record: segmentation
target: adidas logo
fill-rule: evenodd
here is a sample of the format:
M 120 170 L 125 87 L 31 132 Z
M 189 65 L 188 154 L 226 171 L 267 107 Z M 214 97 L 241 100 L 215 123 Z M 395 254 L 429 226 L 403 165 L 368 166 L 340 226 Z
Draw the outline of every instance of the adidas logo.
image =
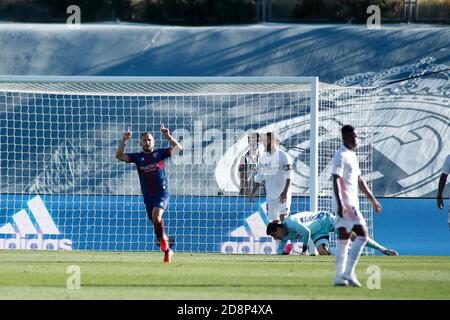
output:
M 230 232 L 230 237 L 243 238 L 249 239 L 248 241 L 236 242 L 230 241 L 224 242 L 221 246 L 221 252 L 225 254 L 276 254 L 276 245 L 272 238 L 266 235 L 266 230 L 268 222 L 267 215 L 265 214 L 266 204 L 262 202 L 261 206 L 262 212 L 257 211 L 245 219 L 245 224 Z M 259 240 L 264 237 L 264 242 Z
M 246 241 L 239 242 L 229 241 L 222 243 L 221 248 L 221 253 L 226 254 L 277 254 L 277 249 L 276 244 L 272 237 L 266 235 L 266 230 L 269 220 L 267 219 L 266 204 L 265 202 L 260 205 L 261 211 L 257 211 L 245 219 L 244 225 L 237 228 L 228 234 L 231 237 L 250 239 Z M 292 246 L 293 246 L 291 254 L 300 254 L 303 250 L 301 242 L 291 242 Z
M 34 225 L 30 216 L 26 210 L 22 209 L 13 215 L 13 223 L 8 223 L 0 228 L 0 249 L 44 250 L 72 250 L 72 241 L 68 239 L 55 239 L 55 236 L 62 235 L 52 218 L 40 196 L 36 196 L 26 203 L 34 219 L 35 223 Z M 52 239 L 44 239 L 44 236 L 53 236 Z M 15 235 L 15 237 L 8 237 L 8 235 Z

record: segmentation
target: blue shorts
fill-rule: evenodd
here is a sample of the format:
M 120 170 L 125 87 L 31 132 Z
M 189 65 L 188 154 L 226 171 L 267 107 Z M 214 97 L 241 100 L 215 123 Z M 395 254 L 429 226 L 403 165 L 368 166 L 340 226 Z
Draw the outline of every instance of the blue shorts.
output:
M 169 194 L 164 194 L 157 196 L 147 197 L 145 200 L 146 209 L 147 213 L 149 219 L 152 219 L 152 213 L 154 208 L 161 208 L 165 211 L 167 208 L 169 204 L 170 196 Z

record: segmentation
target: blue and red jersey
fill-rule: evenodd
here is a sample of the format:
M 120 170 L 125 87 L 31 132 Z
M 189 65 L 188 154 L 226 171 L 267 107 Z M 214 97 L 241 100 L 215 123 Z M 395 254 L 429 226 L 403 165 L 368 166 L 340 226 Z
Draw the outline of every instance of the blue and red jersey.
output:
M 147 154 L 143 152 L 127 154 L 129 162 L 135 163 L 137 168 L 141 187 L 141 190 L 144 197 L 144 202 L 146 203 L 153 197 L 168 194 L 168 183 L 165 171 L 165 166 L 164 159 L 170 157 L 172 148 L 167 148 L 163 149 L 156 149 L 151 153 Z

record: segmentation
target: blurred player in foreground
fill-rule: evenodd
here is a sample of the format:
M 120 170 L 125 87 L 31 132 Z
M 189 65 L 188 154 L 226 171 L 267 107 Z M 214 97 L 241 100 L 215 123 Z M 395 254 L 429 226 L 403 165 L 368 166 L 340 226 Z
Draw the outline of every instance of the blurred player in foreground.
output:
M 170 143 L 172 147 L 161 149 L 154 149 L 155 141 L 153 134 L 149 132 L 142 133 L 140 139 L 140 145 L 144 151 L 137 153 L 124 153 L 125 148 L 132 135 L 130 128 L 125 132 L 116 152 L 116 159 L 128 163 L 134 163 L 138 171 L 140 183 L 148 218 L 152 220 L 154 231 L 160 243 L 160 248 L 165 254 L 163 262 L 171 262 L 172 258 L 173 252 L 169 246 L 169 239 L 164 230 L 163 212 L 167 209 L 169 202 L 169 196 L 168 183 L 165 172 L 165 166 L 164 159 L 173 156 L 182 150 L 182 146 L 171 136 L 168 129 L 161 124 L 161 133 Z
M 330 233 L 335 231 L 335 216 L 330 212 L 325 211 L 315 212 L 309 212 L 305 211 L 289 216 L 283 223 L 273 222 L 269 223 L 266 232 L 276 240 L 281 240 L 281 245 L 276 253 L 281 254 L 290 254 L 292 247 L 287 246 L 283 249 L 288 240 L 300 240 L 305 243 L 304 239 L 310 239 L 314 244 L 319 255 L 330 255 L 331 253 L 329 246 L 330 238 Z M 374 249 L 388 256 L 397 256 L 398 254 L 395 250 L 389 249 L 379 244 L 374 240 L 369 237 L 366 246 Z M 356 234 L 352 232 L 350 237 L 352 241 L 356 238 Z M 302 254 L 306 254 L 308 248 L 304 246 Z M 311 249 L 309 252 L 312 253 Z
M 381 212 L 382 208 L 366 184 L 361 174 L 358 161 L 356 154 L 353 150 L 358 147 L 359 141 L 358 133 L 355 128 L 350 125 L 345 125 L 341 129 L 343 144 L 336 152 L 333 158 L 332 172 L 333 184 L 333 211 L 336 215 L 335 224 L 337 231 L 338 237 L 336 249 L 336 277 L 334 283 L 337 286 L 347 286 L 362 287 L 356 277 L 355 269 L 360 257 L 362 251 L 368 239 L 368 233 L 365 220 L 360 211 L 359 204 L 358 187 L 369 198 L 377 213 Z M 356 237 L 353 241 L 350 251 L 348 250 L 350 243 L 349 239 L 352 232 L 356 233 Z

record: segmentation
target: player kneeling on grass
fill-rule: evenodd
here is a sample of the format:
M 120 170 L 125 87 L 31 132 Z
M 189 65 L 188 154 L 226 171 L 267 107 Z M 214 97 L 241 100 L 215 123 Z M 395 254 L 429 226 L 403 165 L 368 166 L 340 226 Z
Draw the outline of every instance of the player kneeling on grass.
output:
M 274 237 L 274 239 L 285 241 L 290 240 L 301 240 L 301 233 L 296 232 L 296 230 L 292 228 L 293 225 L 298 224 L 303 228 L 297 227 L 297 230 L 309 230 L 311 239 L 315 246 L 319 255 L 330 255 L 331 253 L 329 246 L 330 234 L 331 232 L 335 232 L 335 217 L 332 213 L 327 211 L 313 212 L 306 212 L 296 213 L 290 217 L 292 221 L 289 225 L 282 223 L 273 222 L 268 225 L 267 230 L 267 235 Z M 398 254 L 395 250 L 389 249 L 379 244 L 373 239 L 369 238 L 366 247 L 375 249 L 384 254 L 390 256 L 397 256 Z M 291 250 L 290 251 L 287 246 L 285 249 L 278 252 L 280 254 L 290 254 Z M 356 238 L 356 234 L 352 233 L 351 238 L 352 242 Z
M 163 149 L 154 149 L 155 141 L 153 134 L 149 132 L 141 133 L 140 142 L 143 152 L 135 153 L 124 153 L 124 149 L 132 134 L 130 128 L 125 132 L 116 152 L 116 159 L 128 163 L 135 163 L 138 171 L 141 188 L 148 217 L 153 223 L 155 233 L 160 243 L 160 248 L 165 254 L 163 262 L 171 262 L 173 252 L 169 246 L 169 239 L 164 231 L 163 212 L 167 209 L 169 202 L 169 198 L 168 183 L 164 169 L 165 168 L 164 159 L 173 156 L 182 150 L 182 146 L 170 135 L 169 130 L 161 123 L 161 134 L 169 141 L 171 147 Z
M 275 240 L 280 241 L 280 245 L 277 248 L 277 254 L 290 254 L 291 247 L 286 245 L 289 240 L 297 240 L 302 239 L 303 245 L 301 255 L 308 255 L 308 245 L 311 240 L 311 230 L 300 222 L 301 217 L 297 214 L 288 217 L 282 222 L 278 221 L 274 221 L 269 223 L 266 230 L 266 234 L 272 236 Z

